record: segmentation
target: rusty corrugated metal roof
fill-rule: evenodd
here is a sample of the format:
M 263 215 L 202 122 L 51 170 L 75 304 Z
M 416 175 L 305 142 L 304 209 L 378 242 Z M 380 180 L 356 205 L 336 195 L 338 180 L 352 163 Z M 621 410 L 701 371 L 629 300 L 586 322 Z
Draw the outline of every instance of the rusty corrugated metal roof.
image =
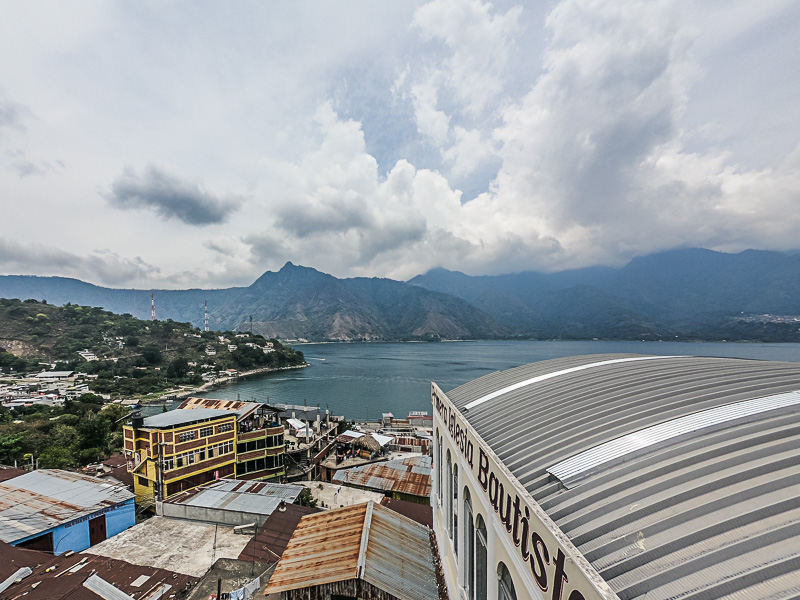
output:
M 190 397 L 183 401 L 176 409 L 206 409 L 227 410 L 236 412 L 240 418 L 248 415 L 265 405 L 260 403 L 206 398 Z
M 87 599 L 98 600 L 99 596 L 82 586 L 84 581 L 93 573 L 127 594 L 136 598 L 145 598 L 163 586 L 170 586 L 164 598 L 177 594 L 195 584 L 197 578 L 159 568 L 135 565 L 121 560 L 88 554 L 78 553 L 68 556 L 53 556 L 42 552 L 18 548 L 0 541 L 0 579 L 5 578 L 21 566 L 29 566 L 34 573 L 7 589 L 2 598 L 23 597 L 27 600 L 72 600 Z
M 332 480 L 335 483 L 368 488 L 377 490 L 394 492 L 424 497 L 430 497 L 431 487 L 431 456 L 416 456 L 406 458 L 365 465 L 337 471 Z
M 374 502 L 370 502 L 304 517 L 300 522 L 272 576 L 266 590 L 268 594 L 360 578 L 402 600 L 428 600 L 439 597 L 428 528 Z
M 123 487 L 104 482 L 93 477 L 61 470 L 37 470 L 4 482 L 0 482 L 0 541 L 14 542 L 43 532 L 83 516 L 132 500 L 134 495 Z

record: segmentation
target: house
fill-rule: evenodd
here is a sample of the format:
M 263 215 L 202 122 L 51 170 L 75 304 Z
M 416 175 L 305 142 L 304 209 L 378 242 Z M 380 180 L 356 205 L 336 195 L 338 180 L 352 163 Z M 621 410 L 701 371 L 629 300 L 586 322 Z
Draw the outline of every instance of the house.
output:
M 336 471 L 332 478 L 332 483 L 345 485 L 371 491 L 383 492 L 387 497 L 426 505 L 430 504 L 432 459 L 428 456 L 414 456 L 405 458 L 373 463 Z
M 279 480 L 284 474 L 284 428 L 276 422 L 277 416 L 263 404 L 201 398 L 187 398 L 177 409 L 145 418 L 135 418 L 123 430 L 129 472 L 134 475 L 134 488 L 139 505 L 151 505 L 155 501 L 221 478 Z
M 249 524 L 260 526 L 277 510 L 295 502 L 304 488 L 299 485 L 274 483 L 258 481 L 246 481 L 234 479 L 220 479 L 172 496 L 160 503 L 157 513 L 166 517 L 208 522 L 237 526 Z
M 446 592 L 438 582 L 428 528 L 374 502 L 370 502 L 305 516 L 301 519 L 268 583 L 265 593 L 269 599 L 296 600 L 311 598 L 374 598 L 384 600 L 434 600 L 447 598 Z
M 100 481 L 93 477 L 61 470 L 36 470 L 0 483 L 0 540 L 16 546 L 34 549 L 58 555 L 70 551 L 81 551 L 121 532 L 135 524 L 134 495 L 125 488 Z
M 35 379 L 49 381 L 66 380 L 71 378 L 75 375 L 74 371 L 42 371 L 34 376 Z

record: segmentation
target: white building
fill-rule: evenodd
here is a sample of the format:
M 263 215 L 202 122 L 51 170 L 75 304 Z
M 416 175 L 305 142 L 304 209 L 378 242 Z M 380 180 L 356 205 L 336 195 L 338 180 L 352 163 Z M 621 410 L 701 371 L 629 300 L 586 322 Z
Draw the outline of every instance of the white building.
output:
M 668 600 L 796 598 L 800 585 L 800 501 L 800 364 L 738 359 L 626 355 L 595 355 L 543 361 L 482 377 L 446 393 L 433 383 L 434 429 L 434 476 L 432 498 L 434 529 L 451 600 L 543 599 L 554 600 Z

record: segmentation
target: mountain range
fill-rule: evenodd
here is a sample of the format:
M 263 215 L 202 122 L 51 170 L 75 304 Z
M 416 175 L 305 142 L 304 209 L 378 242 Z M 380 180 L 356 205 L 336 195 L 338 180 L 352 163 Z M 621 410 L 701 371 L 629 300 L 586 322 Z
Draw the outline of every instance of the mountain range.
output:
M 622 268 L 597 267 L 554 273 L 528 272 L 494 276 L 473 276 L 438 268 L 405 282 L 375 278 L 339 279 L 311 268 L 287 264 L 277 272 L 268 271 L 248 287 L 207 290 L 133 290 L 105 288 L 65 277 L 0 276 L 0 297 L 46 299 L 49 303 L 100 306 L 107 310 L 146 319 L 150 317 L 150 294 L 155 296 L 158 318 L 203 325 L 203 305 L 207 299 L 212 330 L 238 329 L 281 339 L 319 341 L 480 339 L 497 338 L 638 339 L 704 339 L 800 341 L 799 323 L 791 319 L 800 313 L 800 254 L 750 250 L 732 255 L 701 249 L 682 249 L 635 258 Z

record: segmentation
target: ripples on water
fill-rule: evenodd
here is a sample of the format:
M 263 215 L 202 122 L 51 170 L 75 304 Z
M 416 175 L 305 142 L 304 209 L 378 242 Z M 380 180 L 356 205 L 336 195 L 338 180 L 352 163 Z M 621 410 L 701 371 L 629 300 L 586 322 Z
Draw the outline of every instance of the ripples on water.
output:
M 409 410 L 430 410 L 430 384 L 433 380 L 446 391 L 488 373 L 536 361 L 566 356 L 614 352 L 667 355 L 729 356 L 770 360 L 800 361 L 800 344 L 774 344 L 622 342 L 558 342 L 490 341 L 486 342 L 428 343 L 310 344 L 297 346 L 305 355 L 311 366 L 303 369 L 255 377 L 222 387 L 204 395 L 215 398 L 303 405 L 328 407 L 332 414 L 344 415 L 351 419 L 378 419 L 381 412 L 391 412 L 396 416 L 405 417 Z

